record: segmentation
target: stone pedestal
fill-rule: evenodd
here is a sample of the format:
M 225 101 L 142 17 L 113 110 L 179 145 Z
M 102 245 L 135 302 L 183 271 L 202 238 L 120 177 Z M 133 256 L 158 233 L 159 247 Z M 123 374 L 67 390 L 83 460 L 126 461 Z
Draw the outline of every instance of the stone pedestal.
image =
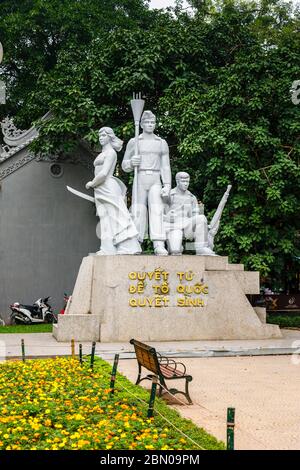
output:
M 256 339 L 280 338 L 281 334 L 278 326 L 264 323 L 264 316 L 251 306 L 245 294 L 259 294 L 259 272 L 245 272 L 243 265 L 229 264 L 227 257 L 193 256 L 171 256 L 167 257 L 151 256 L 97 256 L 91 255 L 83 259 L 76 282 L 71 302 L 65 314 L 59 315 L 58 324 L 54 325 L 53 334 L 58 341 L 68 341 L 73 338 L 78 341 L 122 342 L 134 338 L 145 342 L 150 341 Z

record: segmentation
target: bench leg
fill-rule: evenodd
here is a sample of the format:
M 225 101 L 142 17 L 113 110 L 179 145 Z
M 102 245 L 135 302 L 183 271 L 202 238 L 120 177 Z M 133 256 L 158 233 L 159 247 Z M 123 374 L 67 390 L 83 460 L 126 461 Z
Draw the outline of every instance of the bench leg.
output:
M 187 399 L 190 405 L 191 403 L 192 405 L 192 401 L 190 397 L 188 388 L 189 380 L 186 379 L 185 388 L 185 394 Z
M 135 384 L 138 385 L 140 383 L 141 379 L 141 371 L 142 369 L 140 363 L 138 363 L 138 376 Z
M 177 389 L 173 388 L 168 389 L 169 393 L 175 396 L 176 394 L 180 394 L 184 396 L 187 400 L 189 404 L 193 404 L 188 392 L 189 391 L 181 391 Z
M 187 400 L 189 404 L 193 404 L 189 394 L 188 385 L 190 380 L 187 380 L 186 378 L 185 387 L 185 392 L 183 391 L 181 391 L 175 388 L 172 388 L 168 389 L 168 392 L 173 395 L 180 394 L 182 394 Z

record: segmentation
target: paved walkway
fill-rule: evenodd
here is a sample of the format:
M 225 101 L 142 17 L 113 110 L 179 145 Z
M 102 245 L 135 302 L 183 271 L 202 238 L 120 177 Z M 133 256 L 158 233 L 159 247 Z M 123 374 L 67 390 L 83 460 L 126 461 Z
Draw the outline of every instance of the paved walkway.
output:
M 253 355 L 291 354 L 300 347 L 300 330 L 282 330 L 283 334 L 283 339 L 257 340 L 231 340 L 215 341 L 211 340 L 193 341 L 155 342 L 150 343 L 161 353 L 175 357 L 201 357 Z M 70 342 L 65 343 L 57 342 L 51 333 L 28 333 L 24 334 L 0 334 L 0 357 L 16 357 L 21 356 L 21 338 L 25 340 L 26 355 L 31 356 L 46 356 L 65 355 L 71 353 Z M 105 359 L 109 359 L 113 358 L 115 353 L 120 353 L 122 358 L 134 358 L 133 347 L 127 342 L 122 343 L 96 343 L 96 353 Z M 91 342 L 83 342 L 83 353 L 88 355 L 91 351 Z M 76 348 L 78 352 L 78 342 Z
M 25 353 L 27 357 L 35 357 L 69 355 L 71 354 L 71 343 L 58 343 L 52 335 L 51 333 L 37 333 L 13 334 L 0 334 L 0 360 L 3 360 L 4 358 L 21 357 L 22 353 L 21 348 L 21 339 L 24 339 L 25 347 Z M 87 343 L 83 343 L 83 354 L 90 354 L 91 350 L 91 342 Z M 76 351 L 78 354 L 78 345 L 76 345 Z
M 258 357 L 188 358 L 182 360 L 193 377 L 190 387 L 190 392 L 194 405 L 173 405 L 182 416 L 190 419 L 216 437 L 221 440 L 226 441 L 226 413 L 227 407 L 236 407 L 235 449 L 265 450 L 286 449 L 300 449 L 300 357 L 298 366 L 292 363 L 292 356 L 260 356 Z M 119 364 L 119 370 L 131 380 L 135 382 L 137 374 L 137 365 L 135 360 L 122 360 Z M 183 386 L 178 380 L 178 388 Z M 172 397 L 172 404 L 176 402 Z

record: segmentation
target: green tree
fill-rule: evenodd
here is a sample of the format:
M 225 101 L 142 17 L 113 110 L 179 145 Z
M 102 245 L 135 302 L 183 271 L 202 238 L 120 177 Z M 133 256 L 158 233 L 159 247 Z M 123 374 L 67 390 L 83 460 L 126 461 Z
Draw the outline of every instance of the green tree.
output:
M 291 103 L 289 92 L 292 81 L 299 76 L 300 50 L 299 25 L 299 14 L 292 16 L 290 6 L 274 0 L 262 2 L 260 7 L 254 3 L 222 2 L 222 10 L 210 10 L 208 27 L 205 34 L 205 41 L 210 55 L 206 75 L 180 77 L 171 84 L 160 101 L 161 114 L 168 110 L 165 127 L 176 135 L 178 142 L 178 168 L 184 164 L 192 170 L 195 191 L 200 187 L 204 192 L 204 201 L 208 210 L 213 208 L 228 183 L 233 183 L 232 194 L 224 215 L 223 226 L 218 238 L 218 253 L 230 254 L 231 260 L 243 262 L 249 268 L 259 270 L 263 275 L 271 274 L 275 278 L 283 278 L 288 268 L 295 264 L 295 257 L 299 256 L 299 246 L 300 173 L 299 169 L 300 143 L 300 128 L 299 109 Z M 199 8 L 194 21 L 203 33 L 203 9 Z
M 299 108 L 291 102 L 289 91 L 292 81 L 299 78 L 300 46 L 299 34 L 300 26 L 299 13 L 293 13 L 289 5 L 276 0 L 245 2 L 234 0 L 193 2 L 193 14 L 177 6 L 176 15 L 169 12 L 146 12 L 143 20 L 100 31 L 85 45 L 70 41 L 57 53 L 55 65 L 40 74 L 37 85 L 32 89 L 17 116 L 29 116 L 33 110 L 35 117 L 50 109 L 53 117 L 41 125 L 39 139 L 32 144 L 37 152 L 63 155 L 72 150 L 78 138 L 84 138 L 92 144 L 97 144 L 97 129 L 103 125 L 111 125 L 125 141 L 134 134 L 129 103 L 133 91 L 144 91 L 148 108 L 155 111 L 159 119 L 159 132 L 170 142 L 172 171 L 188 170 L 192 177 L 191 190 L 204 201 L 209 220 L 229 182 L 234 186 L 223 216 L 223 221 L 217 240 L 217 249 L 220 254 L 229 255 L 232 262 L 243 262 L 246 267 L 279 279 L 300 253 L 299 240 L 300 181 L 299 177 L 300 135 Z
M 40 117 L 34 113 L 40 111 L 35 107 L 27 112 L 26 102 L 28 95 L 39 87 L 39 78 L 48 73 L 56 66 L 59 54 L 69 47 L 80 50 L 86 48 L 93 38 L 98 37 L 104 31 L 110 31 L 123 27 L 130 28 L 136 24 L 146 27 L 149 14 L 147 6 L 149 0 L 20 0 L 0 0 L 0 39 L 4 47 L 4 59 L 0 72 L 0 79 L 4 80 L 7 86 L 7 103 L 5 107 L 1 107 L 1 115 L 8 114 L 15 116 L 20 124 L 27 125 L 35 118 Z

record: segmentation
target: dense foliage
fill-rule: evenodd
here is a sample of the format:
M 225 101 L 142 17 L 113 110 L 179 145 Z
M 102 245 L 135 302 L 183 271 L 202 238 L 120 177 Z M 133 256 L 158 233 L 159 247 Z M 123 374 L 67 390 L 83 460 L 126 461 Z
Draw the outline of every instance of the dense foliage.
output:
M 269 314 L 268 316 L 267 314 L 267 323 L 269 323 L 276 324 L 280 326 L 280 328 L 300 328 L 300 316 L 293 316 L 288 314 L 280 315 Z
M 0 0 L 0 39 L 4 48 L 5 58 L 1 74 L 7 84 L 8 94 L 7 104 L 3 111 L 10 114 L 17 115 L 23 124 L 27 124 L 40 115 L 35 115 L 35 106 L 32 110 L 28 106 L 28 95 L 39 88 L 39 80 L 43 75 L 48 73 L 56 66 L 59 54 L 70 47 L 79 49 L 87 47 L 94 38 L 104 31 L 112 31 L 119 28 L 132 28 L 137 24 L 141 27 L 147 27 L 149 13 L 145 5 L 149 0 L 24 0 Z
M 228 183 L 233 185 L 229 201 L 223 215 L 223 224 L 218 235 L 216 248 L 220 254 L 228 254 L 232 262 L 242 262 L 249 268 L 283 281 L 283 273 L 292 275 L 297 268 L 297 259 L 300 255 L 300 177 L 299 167 L 300 147 L 300 106 L 293 105 L 289 91 L 293 81 L 300 78 L 300 16 L 288 4 L 278 0 L 243 2 L 237 0 L 201 1 L 190 1 L 194 5 L 193 13 L 178 7 L 175 12 L 151 12 L 141 6 L 142 20 L 132 17 L 132 22 L 115 27 L 100 28 L 85 41 L 78 42 L 76 35 L 70 32 L 69 39 L 56 54 L 55 63 L 48 67 L 37 64 L 38 85 L 28 85 L 28 94 L 21 106 L 17 107 L 18 93 L 14 96 L 15 115 L 21 123 L 51 110 L 53 118 L 42 125 L 39 141 L 34 144 L 35 150 L 51 154 L 64 154 L 70 150 L 78 138 L 84 138 L 94 145 L 97 140 L 97 129 L 104 124 L 112 126 L 125 141 L 134 134 L 129 102 L 133 91 L 143 91 L 148 107 L 155 111 L 159 119 L 159 133 L 167 139 L 170 145 L 173 172 L 186 169 L 192 173 L 191 189 L 204 203 L 210 219 Z M 8 80 L 10 71 L 6 68 L 1 76 Z M 12 90 L 17 89 L 22 76 L 22 71 Z

